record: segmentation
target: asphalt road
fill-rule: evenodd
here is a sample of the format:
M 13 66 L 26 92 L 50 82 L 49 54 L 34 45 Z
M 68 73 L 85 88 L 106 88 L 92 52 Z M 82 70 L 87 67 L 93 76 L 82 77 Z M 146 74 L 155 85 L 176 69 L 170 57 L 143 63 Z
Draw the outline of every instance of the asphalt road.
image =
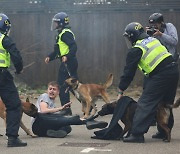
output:
M 73 131 L 65 138 L 46 138 L 44 137 L 32 138 L 26 135 L 22 129 L 19 130 L 20 139 L 28 143 L 28 147 L 10 148 L 6 148 L 7 141 L 5 135 L 0 137 L 0 154 L 58 154 L 79 154 L 83 153 L 96 154 L 94 153 L 103 154 L 134 154 L 180 154 L 180 131 L 179 133 L 180 127 L 180 108 L 174 109 L 175 125 L 172 131 L 172 139 L 170 143 L 166 143 L 161 140 L 153 139 L 151 138 L 152 134 L 156 133 L 156 127 L 151 127 L 148 132 L 145 136 L 145 143 L 125 143 L 121 141 L 103 140 L 96 140 L 90 138 L 95 130 L 87 130 L 85 125 L 77 126 L 72 126 Z M 81 110 L 81 104 L 73 99 L 73 104 L 72 106 L 73 114 L 78 114 L 82 115 Z M 23 120 L 25 124 L 28 128 L 31 128 L 30 117 L 23 115 Z M 0 122 L 0 133 L 5 134 L 5 129 L 3 119 Z M 103 120 L 109 122 L 112 116 L 108 114 L 108 116 L 98 118 L 98 120 Z M 99 109 L 103 103 L 100 99 L 97 104 Z M 58 107 L 60 104 L 57 98 L 56 102 Z M 32 102 L 36 102 L 33 99 Z

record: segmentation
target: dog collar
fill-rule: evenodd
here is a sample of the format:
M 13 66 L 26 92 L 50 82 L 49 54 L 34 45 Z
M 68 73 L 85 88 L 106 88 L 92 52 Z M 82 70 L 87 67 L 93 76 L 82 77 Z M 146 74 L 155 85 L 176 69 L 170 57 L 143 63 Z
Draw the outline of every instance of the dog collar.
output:
M 78 83 L 74 89 L 75 91 L 78 87 L 79 85 L 79 81 Z

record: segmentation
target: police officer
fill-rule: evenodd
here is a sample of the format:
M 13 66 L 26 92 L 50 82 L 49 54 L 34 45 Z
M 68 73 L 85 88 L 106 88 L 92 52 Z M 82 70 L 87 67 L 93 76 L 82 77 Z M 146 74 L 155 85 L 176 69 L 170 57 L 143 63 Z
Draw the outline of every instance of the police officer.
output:
M 18 133 L 20 124 L 21 114 L 21 102 L 19 98 L 19 95 L 14 83 L 13 78 L 8 69 L 10 66 L 10 60 L 12 61 L 16 70 L 15 74 L 20 74 L 23 68 L 23 63 L 22 58 L 19 51 L 16 47 L 15 43 L 13 43 L 13 42 L 9 36 L 11 25 L 9 18 L 4 14 L 0 13 L 0 96 L 6 107 L 6 113 L 7 111 L 6 119 L 6 123 L 7 125 L 6 130 L 6 134 L 8 138 L 8 141 L 7 146 L 10 147 L 16 147 L 25 146 L 28 144 L 23 142 L 18 138 Z
M 45 59 L 45 63 L 48 63 L 53 60 L 59 57 L 60 57 L 61 63 L 59 70 L 58 78 L 58 82 L 60 86 L 60 93 L 59 95 L 61 103 L 62 106 L 67 103 L 70 102 L 70 96 L 68 91 L 66 91 L 67 87 L 66 83 L 65 85 L 65 80 L 69 78 L 70 76 L 73 77 L 78 78 L 77 76 L 78 62 L 76 57 L 77 47 L 75 40 L 75 37 L 69 26 L 69 19 L 68 15 L 64 12 L 60 12 L 55 15 L 52 20 L 51 30 L 57 30 L 58 34 L 56 38 L 56 42 L 54 46 L 54 52 L 50 53 Z M 67 114 L 72 114 L 71 110 L 69 109 L 66 110 Z
M 178 66 L 174 61 L 172 56 L 164 46 L 160 43 L 158 39 L 149 36 L 144 30 L 141 24 L 136 22 L 132 22 L 126 26 L 124 36 L 126 40 L 129 50 L 127 55 L 126 64 L 124 68 L 124 72 L 121 78 L 119 85 L 119 92 L 118 99 L 123 95 L 123 91 L 127 89 L 133 78 L 138 67 L 147 78 L 146 86 L 143 90 L 142 94 L 138 101 L 138 106 L 136 110 L 132 125 L 131 134 L 129 137 L 123 139 L 124 142 L 131 142 L 144 143 L 144 135 L 148 130 L 154 118 L 157 107 L 159 102 L 172 103 L 175 97 L 179 77 Z
M 176 48 L 177 48 L 178 38 L 176 27 L 171 23 L 165 23 L 164 20 L 163 15 L 160 13 L 152 13 L 154 14 L 150 15 L 149 20 L 150 27 L 154 27 L 154 31 L 152 35 L 152 36 L 156 38 L 160 41 L 162 45 L 164 45 L 167 49 L 173 56 L 173 57 L 176 62 L 179 58 L 179 54 Z M 147 30 L 148 32 L 148 29 Z

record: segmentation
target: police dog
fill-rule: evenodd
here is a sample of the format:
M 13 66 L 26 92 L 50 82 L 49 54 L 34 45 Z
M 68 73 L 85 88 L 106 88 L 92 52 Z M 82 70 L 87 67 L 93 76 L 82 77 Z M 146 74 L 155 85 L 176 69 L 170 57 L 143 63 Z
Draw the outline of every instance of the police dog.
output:
M 94 115 L 97 111 L 97 109 L 95 103 L 99 97 L 99 96 L 103 99 L 105 103 L 110 103 L 109 97 L 107 91 L 106 93 L 106 89 L 112 85 L 113 79 L 113 75 L 111 74 L 110 73 L 107 80 L 103 85 L 95 84 L 84 84 L 80 83 L 77 79 L 73 78 L 72 77 L 67 79 L 66 82 L 72 89 L 74 92 L 76 97 L 82 104 L 82 112 L 84 113 L 84 117 L 83 118 L 85 119 L 89 117 L 89 114 L 92 106 L 93 109 L 93 111 L 92 115 Z
M 166 135 L 166 137 L 162 140 L 169 143 L 171 139 L 171 132 L 169 128 L 168 127 L 168 121 L 170 114 L 170 109 L 177 108 L 180 106 L 180 98 L 178 98 L 175 103 L 175 104 L 172 105 L 168 104 L 160 103 L 158 106 L 156 116 L 157 122 L 160 127 L 165 131 Z M 123 122 L 124 126 L 124 128 L 121 137 L 122 137 L 128 132 L 127 136 L 126 137 L 130 135 L 129 132 L 129 131 L 131 128 L 134 115 L 135 111 L 137 107 L 137 103 L 134 101 L 132 101 L 127 107 L 121 120 Z M 117 104 L 117 101 L 114 101 L 114 102 L 107 104 L 103 105 L 101 109 L 98 113 L 94 118 L 97 118 L 100 114 L 100 116 L 104 116 L 109 114 L 113 114 L 115 108 Z M 122 102 L 125 103 L 127 102 Z
M 26 101 L 21 101 L 22 109 L 21 114 L 21 118 L 24 112 L 27 115 L 31 117 L 35 117 L 38 111 L 37 107 L 34 104 L 30 103 L 28 98 L 27 97 Z M 6 108 L 2 100 L 0 98 L 0 116 L 4 121 L 6 126 Z M 20 122 L 20 126 L 26 133 L 26 134 L 32 137 L 36 137 L 36 135 L 35 135 L 26 127 L 22 121 L 22 118 Z

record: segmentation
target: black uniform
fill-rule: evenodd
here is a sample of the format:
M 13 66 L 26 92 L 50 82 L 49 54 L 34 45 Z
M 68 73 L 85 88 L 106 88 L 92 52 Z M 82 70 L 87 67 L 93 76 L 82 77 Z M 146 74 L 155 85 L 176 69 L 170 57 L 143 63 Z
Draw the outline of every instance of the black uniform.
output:
M 149 75 L 146 80 L 146 85 L 140 98 L 138 101 L 138 107 L 136 111 L 135 116 L 133 120 L 132 132 L 131 133 L 135 135 L 141 135 L 147 132 L 154 118 L 158 103 L 161 101 L 163 101 L 167 103 L 173 103 L 176 93 L 178 82 L 179 76 L 178 67 L 176 63 L 173 60 L 172 56 L 169 56 L 160 63 Z M 129 50 L 126 61 L 126 65 L 124 69 L 124 73 L 121 77 L 121 80 L 119 84 L 119 89 L 124 90 L 122 91 L 126 90 L 129 85 L 133 79 L 134 76 L 137 68 L 138 62 L 140 61 L 142 54 L 142 50 L 139 48 L 133 48 Z M 169 128 L 172 128 L 173 126 L 174 121 L 172 120 L 171 119 L 171 123 L 169 123 Z M 170 118 L 173 119 L 173 115 Z
M 61 105 L 63 105 L 69 102 L 70 101 L 70 97 L 69 92 L 64 93 L 67 87 L 66 83 L 65 85 L 65 80 L 69 78 L 70 76 L 71 75 L 73 77 L 78 78 L 77 72 L 78 66 L 78 62 L 76 57 L 77 47 L 76 43 L 74 39 L 73 34 L 67 31 L 61 36 L 61 40 L 69 46 L 69 53 L 66 55 L 65 55 L 67 58 L 67 63 L 66 61 L 67 67 L 66 69 L 66 65 L 65 67 L 64 63 L 61 63 L 59 70 L 58 78 L 58 82 L 60 86 L 60 91 L 59 98 L 60 96 Z M 50 57 L 50 61 L 55 59 L 59 57 L 61 57 L 59 49 L 59 45 L 57 43 L 59 38 L 57 36 L 56 40 L 56 44 L 54 46 L 54 52 L 50 53 L 48 56 Z M 69 71 L 69 73 L 67 72 Z M 68 74 L 70 73 L 70 75 Z M 67 70 L 68 68 L 68 71 Z
M 0 70 L 0 95 L 3 102 L 5 103 L 7 115 L 6 116 L 6 125 L 7 123 L 6 131 L 6 135 L 9 137 L 17 137 L 19 129 L 21 116 L 21 102 L 19 98 L 18 92 L 13 80 L 13 78 L 9 71 L 5 68 L 1 67 Z M 16 47 L 15 43 L 13 43 L 11 39 L 7 36 L 5 36 L 2 41 L 2 44 L 6 51 L 10 53 L 11 60 L 13 63 L 16 69 L 16 73 L 20 73 L 23 68 L 23 62 L 20 53 Z

